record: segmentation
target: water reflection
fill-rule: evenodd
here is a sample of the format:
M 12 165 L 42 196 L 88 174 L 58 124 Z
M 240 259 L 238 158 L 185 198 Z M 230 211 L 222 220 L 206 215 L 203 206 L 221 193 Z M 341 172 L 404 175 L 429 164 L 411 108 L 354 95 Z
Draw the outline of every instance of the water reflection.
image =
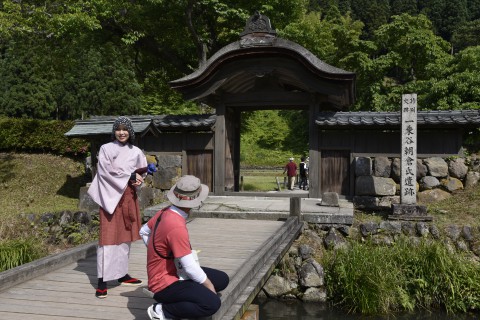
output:
M 281 301 L 270 299 L 266 299 L 256 298 L 253 303 L 259 305 L 260 311 L 260 320 L 394 320 L 480 320 L 480 314 L 474 314 L 450 315 L 440 312 L 431 313 L 427 312 L 416 312 L 413 314 L 398 314 L 387 316 L 365 316 L 348 314 L 339 310 L 333 310 L 317 303 L 303 303 L 297 300 L 291 301 Z

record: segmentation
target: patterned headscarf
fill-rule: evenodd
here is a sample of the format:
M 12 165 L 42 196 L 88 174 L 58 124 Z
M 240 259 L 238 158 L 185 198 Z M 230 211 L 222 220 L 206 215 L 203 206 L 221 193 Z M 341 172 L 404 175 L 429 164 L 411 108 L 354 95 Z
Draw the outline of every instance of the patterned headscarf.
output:
M 129 138 L 128 142 L 131 144 L 134 144 L 135 138 L 135 133 L 133 129 L 132 123 L 130 119 L 124 116 L 119 116 L 115 121 L 113 125 L 112 132 L 112 140 L 115 140 L 115 132 L 118 128 L 121 125 L 125 126 L 127 130 L 129 133 Z

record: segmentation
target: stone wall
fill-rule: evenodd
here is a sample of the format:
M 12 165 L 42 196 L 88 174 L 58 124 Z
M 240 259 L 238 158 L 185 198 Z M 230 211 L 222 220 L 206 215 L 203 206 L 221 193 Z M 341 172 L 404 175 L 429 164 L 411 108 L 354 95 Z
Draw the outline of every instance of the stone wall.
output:
M 258 296 L 279 299 L 297 299 L 307 302 L 327 302 L 327 296 L 324 277 L 324 270 L 319 261 L 324 250 L 335 250 L 349 245 L 349 241 L 370 241 L 375 244 L 387 246 L 393 245 L 398 238 L 402 236 L 407 237 L 412 243 L 416 243 L 423 239 L 443 242 L 451 253 L 466 253 L 476 260 L 480 259 L 480 227 L 475 227 L 455 225 L 448 225 L 441 229 L 432 223 L 405 221 L 383 221 L 379 223 L 373 222 L 366 222 L 354 227 L 344 226 L 330 226 L 317 224 L 305 223 L 302 234 L 294 243 L 278 265 L 261 290 Z
M 424 205 L 447 198 L 455 191 L 471 187 L 479 183 L 480 177 L 480 156 L 470 157 L 451 157 L 447 158 L 435 157 L 417 159 L 417 202 Z M 400 203 L 400 188 L 401 162 L 400 158 L 390 158 L 389 157 L 359 157 L 355 158 L 354 172 L 355 176 L 355 195 L 353 199 L 354 206 L 359 209 L 374 210 L 389 210 L 392 204 Z

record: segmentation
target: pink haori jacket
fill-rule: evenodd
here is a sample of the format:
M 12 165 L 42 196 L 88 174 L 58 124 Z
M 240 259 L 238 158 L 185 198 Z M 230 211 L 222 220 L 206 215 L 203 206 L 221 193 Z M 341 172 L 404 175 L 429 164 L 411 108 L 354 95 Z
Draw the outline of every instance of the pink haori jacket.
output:
M 97 172 L 87 192 L 90 197 L 100 206 L 106 211 L 112 215 L 127 186 L 132 173 L 136 170 L 147 166 L 147 161 L 145 155 L 139 148 L 128 143 L 124 145 L 115 140 L 115 141 L 102 145 L 99 152 L 98 159 Z

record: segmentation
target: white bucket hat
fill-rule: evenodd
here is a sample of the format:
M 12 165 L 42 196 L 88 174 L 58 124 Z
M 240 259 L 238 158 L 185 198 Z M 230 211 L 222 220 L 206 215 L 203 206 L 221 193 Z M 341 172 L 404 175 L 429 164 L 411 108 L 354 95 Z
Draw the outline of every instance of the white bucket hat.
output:
M 200 179 L 194 176 L 190 175 L 186 175 L 181 177 L 177 183 L 171 188 L 167 194 L 167 197 L 172 204 L 178 207 L 183 208 L 192 208 L 200 206 L 205 199 L 207 198 L 209 190 L 208 186 L 204 184 L 201 184 Z

